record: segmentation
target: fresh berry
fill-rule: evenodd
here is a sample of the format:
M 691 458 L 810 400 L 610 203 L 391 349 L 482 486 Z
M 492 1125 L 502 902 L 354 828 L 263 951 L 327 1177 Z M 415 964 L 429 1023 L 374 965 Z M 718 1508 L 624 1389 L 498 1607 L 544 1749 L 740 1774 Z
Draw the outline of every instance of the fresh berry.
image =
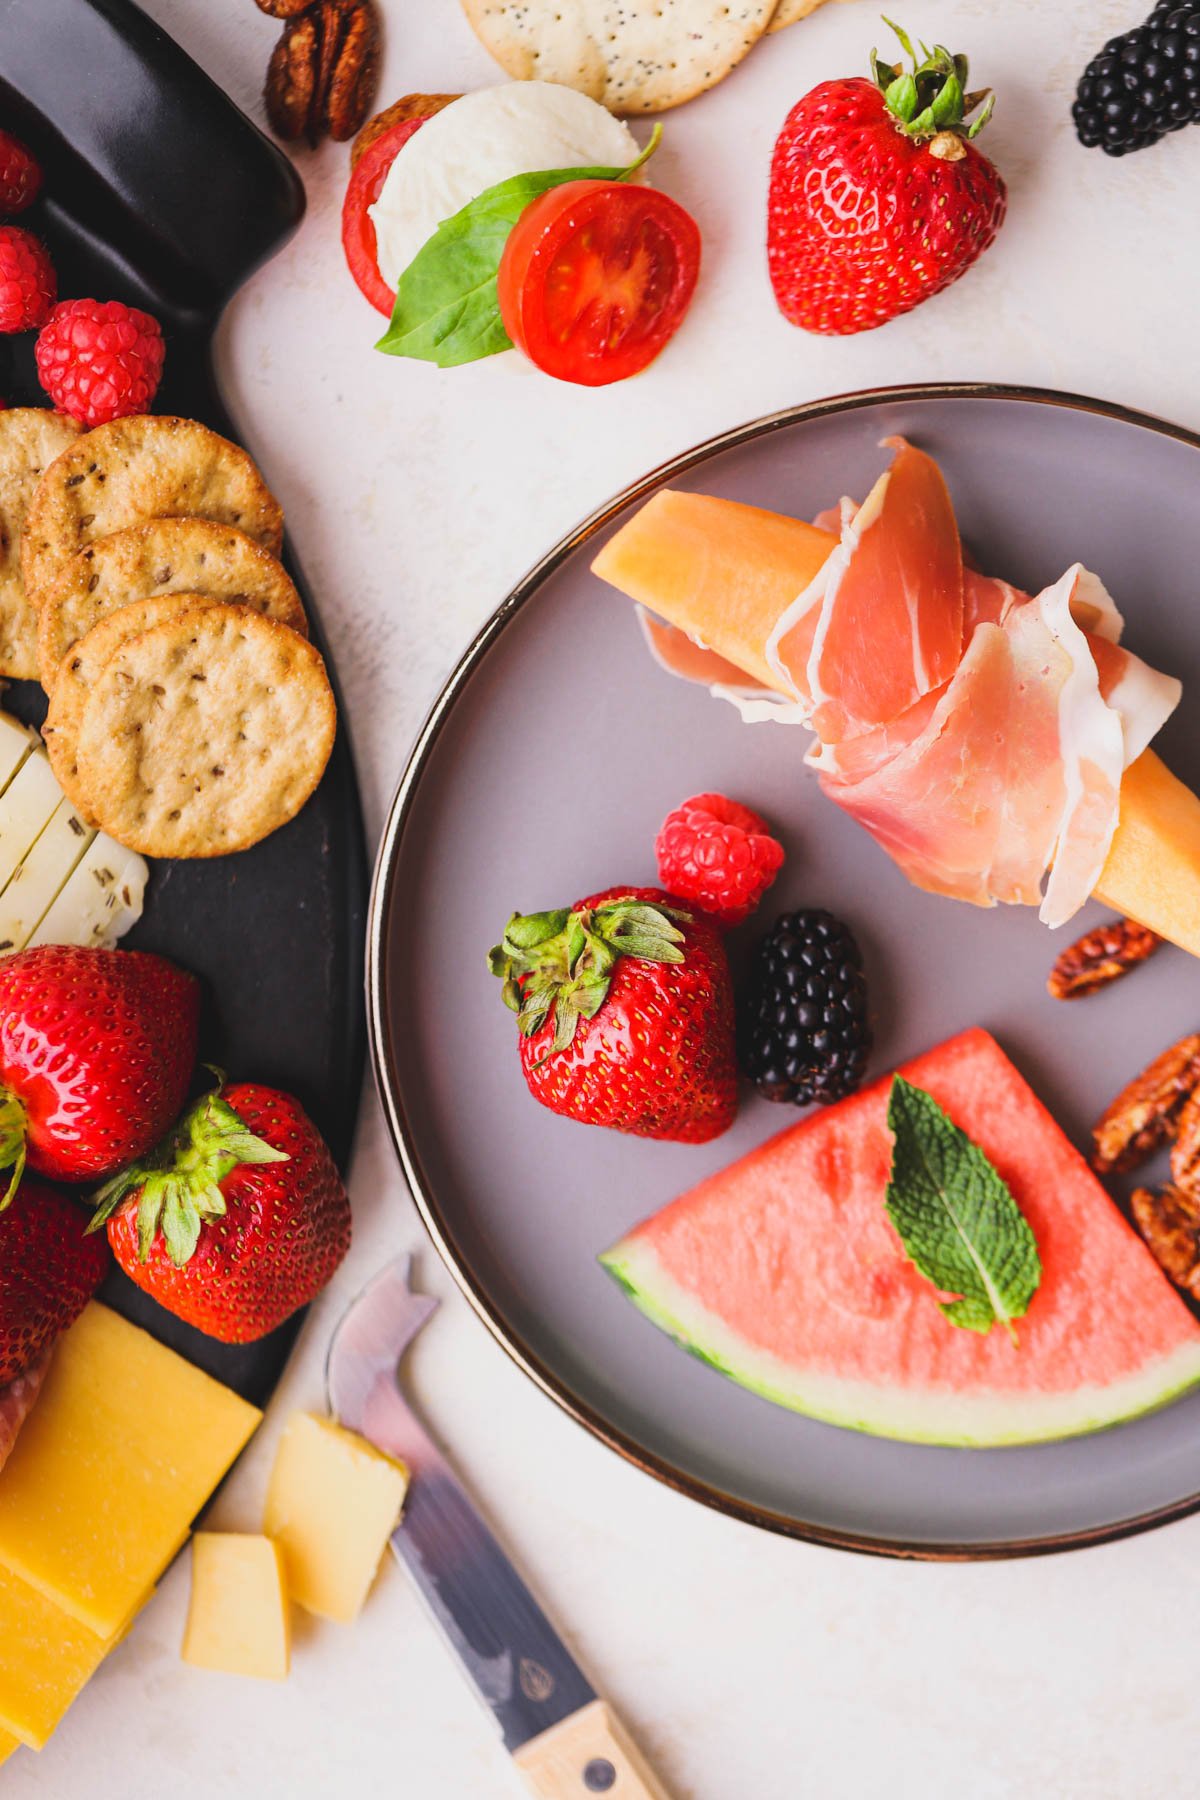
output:
M 54 1179 L 79 1182 L 106 1178 L 157 1143 L 180 1113 L 195 1066 L 200 992 L 195 978 L 158 956 L 137 952 L 48 945 L 0 959 L 0 1169 L 13 1170 L 14 1187 L 26 1162 L 31 1170 Z
M 861 953 L 851 930 L 827 911 L 816 909 L 783 914 L 759 945 L 751 975 L 741 1037 L 743 1065 L 765 1099 L 803 1105 L 834 1103 L 860 1087 L 872 1042 Z
M 511 918 L 502 943 L 490 952 L 489 967 L 504 983 L 504 999 L 520 1020 L 520 1060 L 530 1093 L 550 1110 L 578 1121 L 644 1136 L 699 1144 L 717 1136 L 732 1124 L 737 1102 L 732 986 L 722 937 L 712 922 L 684 911 L 660 889 L 617 887 L 579 902 L 573 908 Z
M 93 1228 L 107 1224 L 109 1241 L 120 1266 L 136 1284 L 174 1314 L 223 1343 L 256 1341 L 323 1290 L 347 1252 L 351 1235 L 350 1203 L 324 1140 L 293 1096 L 259 1085 L 244 1082 L 205 1096 L 189 1111 L 162 1147 L 100 1191 Z
M 57 292 L 57 278 L 48 251 L 39 239 L 22 227 L 0 224 L 0 333 L 15 334 L 43 325 L 51 312 Z
M 56 306 L 38 337 L 35 352 L 39 381 L 58 409 L 90 429 L 117 418 L 147 412 L 157 391 L 166 354 L 158 321 L 148 314 L 118 301 L 75 299 Z
M 0 129 L 0 213 L 10 215 L 22 212 L 32 203 L 42 185 L 42 172 L 40 166 L 26 146 L 6 131 Z
M 691 797 L 668 815 L 656 838 L 655 849 L 660 879 L 665 888 L 725 926 L 733 926 L 751 915 L 785 860 L 782 846 L 770 836 L 763 820 L 747 808 L 719 794 L 709 793 Z
M 1200 0 L 1181 5 L 1178 0 L 1160 0 L 1144 24 L 1108 41 L 1101 52 L 1091 60 L 1079 82 L 1072 111 L 1080 143 L 1088 147 L 1100 147 L 1109 155 L 1120 156 L 1152 145 L 1167 133 L 1200 119 Z
M 88 1235 L 88 1215 L 81 1206 L 56 1190 L 26 1179 L 0 1217 L 0 1385 L 6 1384 L 30 1366 L 48 1345 L 75 1320 L 99 1285 L 110 1261 L 104 1240 Z
M 822 82 L 793 108 L 776 143 L 772 164 L 768 219 L 768 262 L 777 305 L 791 322 L 815 333 L 848 334 L 874 328 L 909 310 L 957 280 L 992 242 L 1004 218 L 1007 191 L 1001 176 L 972 141 L 990 116 L 993 101 L 987 90 L 965 95 L 967 60 L 938 45 L 919 62 L 905 33 L 896 31 L 915 66 L 911 73 L 872 58 L 873 78 Z M 983 108 L 970 126 L 965 121 L 978 106 Z

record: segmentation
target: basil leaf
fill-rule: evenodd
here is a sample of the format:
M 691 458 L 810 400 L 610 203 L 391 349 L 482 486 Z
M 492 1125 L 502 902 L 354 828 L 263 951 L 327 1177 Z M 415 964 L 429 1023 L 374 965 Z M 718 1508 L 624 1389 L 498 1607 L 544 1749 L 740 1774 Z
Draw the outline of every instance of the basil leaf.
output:
M 941 1292 L 959 1297 L 937 1303 L 951 1324 L 985 1334 L 1000 1321 L 1016 1342 L 1013 1320 L 1024 1315 L 1042 1277 L 1035 1237 L 1004 1181 L 986 1156 L 928 1094 L 896 1075 L 889 1098 L 888 1123 L 895 1140 L 886 1201 L 887 1212 L 916 1268 Z
M 561 169 L 521 174 L 486 190 L 441 224 L 401 275 L 391 323 L 376 348 L 388 354 L 431 361 L 443 368 L 469 363 L 513 347 L 501 318 L 495 278 L 510 232 L 530 202 L 554 187 L 582 179 L 626 180 L 639 170 L 658 147 L 662 133 L 658 125 L 636 161 L 625 168 L 595 167 Z

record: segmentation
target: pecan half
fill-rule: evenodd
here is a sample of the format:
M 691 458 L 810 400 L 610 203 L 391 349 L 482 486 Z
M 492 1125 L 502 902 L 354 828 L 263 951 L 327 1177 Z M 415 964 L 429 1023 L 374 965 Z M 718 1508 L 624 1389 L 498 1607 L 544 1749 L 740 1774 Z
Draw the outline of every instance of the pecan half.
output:
M 323 27 L 332 44 L 327 56 L 329 71 L 328 83 L 322 86 L 318 117 L 335 141 L 347 141 L 361 128 L 374 101 L 379 77 L 380 35 L 378 20 L 372 0 L 360 0 L 348 7 L 339 0 L 322 0 L 323 17 L 337 15 L 336 30 L 332 24 Z
M 1190 1198 L 1200 1203 L 1200 1087 L 1185 1102 L 1178 1115 L 1176 1140 L 1171 1151 L 1171 1170 L 1174 1185 Z
M 320 60 L 320 35 L 317 20 L 306 13 L 289 21 L 276 45 L 269 62 L 264 92 L 267 115 L 272 129 L 284 141 L 295 141 L 312 129 Z
M 1107 923 L 1086 934 L 1059 955 L 1048 978 L 1047 987 L 1052 998 L 1069 1000 L 1099 991 L 1151 956 L 1164 941 L 1155 932 L 1128 919 L 1118 919 Z
M 312 4 L 312 0 L 256 0 L 259 9 L 270 16 L 279 19 L 287 19 L 295 17 L 306 10 Z
M 414 93 L 402 97 L 377 113 L 364 124 L 355 138 L 351 151 L 351 168 L 355 166 L 363 154 L 378 137 L 396 125 L 420 117 L 429 117 L 443 109 L 461 96 L 457 94 L 430 94 Z
M 1093 1167 L 1100 1173 L 1133 1169 L 1174 1136 L 1181 1109 L 1200 1084 L 1200 1033 L 1189 1035 L 1165 1051 L 1123 1090 L 1106 1110 L 1092 1132 L 1095 1144 Z
M 1169 1186 L 1160 1194 L 1139 1187 L 1133 1195 L 1131 1205 L 1136 1225 L 1159 1264 L 1173 1282 L 1200 1300 L 1200 1199 Z

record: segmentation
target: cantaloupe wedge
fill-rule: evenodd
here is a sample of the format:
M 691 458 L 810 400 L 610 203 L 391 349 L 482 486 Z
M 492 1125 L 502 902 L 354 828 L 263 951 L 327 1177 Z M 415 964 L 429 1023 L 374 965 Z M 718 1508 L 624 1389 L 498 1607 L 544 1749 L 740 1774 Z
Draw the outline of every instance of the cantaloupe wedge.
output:
M 837 540 L 831 534 L 803 522 L 735 501 L 667 489 L 652 497 L 602 549 L 591 567 L 601 578 L 769 686 L 777 681 L 765 658 L 766 641 L 782 612 L 812 580 Z M 1146 751 L 1126 772 L 1122 786 L 1120 821 L 1096 894 L 1102 902 L 1200 957 L 1200 798 L 1175 777 L 1152 751 Z
M 596 574 L 667 621 L 678 626 L 771 688 L 779 680 L 765 660 L 765 644 L 780 615 L 820 570 L 838 539 L 807 523 L 755 507 L 707 495 L 664 489 L 650 499 L 599 553 L 592 566 Z
M 1162 936 L 1200 957 L 1200 797 L 1179 780 L 1153 751 L 1147 750 L 1127 770 L 1122 781 L 1120 823 L 1094 897 L 1155 930 Z

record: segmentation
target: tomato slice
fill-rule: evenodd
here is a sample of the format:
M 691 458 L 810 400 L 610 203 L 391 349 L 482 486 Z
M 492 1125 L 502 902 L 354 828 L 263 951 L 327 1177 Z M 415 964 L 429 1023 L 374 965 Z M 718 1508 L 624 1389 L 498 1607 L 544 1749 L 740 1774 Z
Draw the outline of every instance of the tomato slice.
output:
M 378 266 L 376 232 L 368 210 L 378 199 L 397 154 L 426 120 L 426 115 L 401 122 L 381 134 L 361 156 L 351 175 L 342 207 L 342 243 L 350 273 L 366 299 L 390 320 L 394 308 L 396 295 L 383 279 Z
M 528 205 L 508 238 L 498 272 L 498 295 L 504 326 L 516 345 L 542 370 L 560 379 L 587 385 L 605 385 L 645 369 L 676 331 L 690 302 L 699 272 L 701 244 L 699 228 L 688 212 L 670 197 L 647 187 L 599 180 L 577 180 L 550 190 Z

